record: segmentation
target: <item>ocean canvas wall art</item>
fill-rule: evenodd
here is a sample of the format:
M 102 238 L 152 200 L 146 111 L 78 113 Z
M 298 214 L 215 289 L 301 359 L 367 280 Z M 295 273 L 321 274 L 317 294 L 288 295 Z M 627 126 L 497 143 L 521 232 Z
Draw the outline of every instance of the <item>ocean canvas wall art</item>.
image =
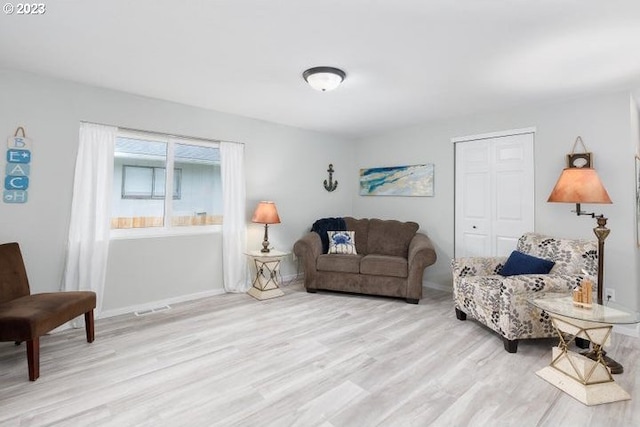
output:
M 434 164 L 422 164 L 418 165 L 369 168 L 360 170 L 360 195 L 369 196 L 410 196 L 433 197 L 434 193 Z

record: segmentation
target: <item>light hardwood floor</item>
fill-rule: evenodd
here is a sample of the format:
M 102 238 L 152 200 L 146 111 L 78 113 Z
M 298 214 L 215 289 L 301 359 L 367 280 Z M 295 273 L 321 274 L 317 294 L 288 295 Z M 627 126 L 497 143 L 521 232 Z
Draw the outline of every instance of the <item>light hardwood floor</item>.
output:
M 625 373 L 615 378 L 634 400 L 588 408 L 536 376 L 534 372 L 548 364 L 553 340 L 522 341 L 517 354 L 505 353 L 500 337 L 473 321 L 460 322 L 455 317 L 450 293 L 427 289 L 419 305 L 410 305 L 401 300 L 330 293 L 307 294 L 298 283 L 285 288 L 285 297 L 260 302 L 246 295 L 229 294 L 176 305 L 171 310 L 140 317 L 128 315 L 96 321 L 96 342 L 87 344 L 82 329 L 58 333 L 41 339 L 41 376 L 34 384 L 28 381 L 24 346 L 0 343 L 0 426 L 9 426 L 293 426 L 503 426 L 640 426 L 640 376 L 637 363 L 640 352 L 640 339 L 615 334 L 609 353 L 625 365 Z

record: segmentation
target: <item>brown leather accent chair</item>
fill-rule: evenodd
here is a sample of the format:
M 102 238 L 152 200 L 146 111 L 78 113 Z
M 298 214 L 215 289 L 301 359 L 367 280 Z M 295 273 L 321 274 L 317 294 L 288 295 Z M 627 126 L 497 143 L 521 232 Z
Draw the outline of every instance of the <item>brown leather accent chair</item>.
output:
M 27 352 L 29 380 L 34 382 L 39 376 L 39 338 L 57 327 L 83 314 L 84 314 L 87 342 L 94 342 L 94 322 L 93 311 L 96 306 L 96 293 L 86 291 L 63 292 L 31 294 L 23 259 L 18 243 L 0 244 L 0 341 L 13 341 L 18 345 L 23 341 L 27 341 Z

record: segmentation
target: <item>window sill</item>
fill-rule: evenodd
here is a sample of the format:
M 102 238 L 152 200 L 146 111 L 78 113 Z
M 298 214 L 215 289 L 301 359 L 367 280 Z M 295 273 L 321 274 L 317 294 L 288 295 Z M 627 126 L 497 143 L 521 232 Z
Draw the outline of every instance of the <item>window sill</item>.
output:
M 112 229 L 110 232 L 110 240 L 119 240 L 136 239 L 169 237 L 194 235 L 213 234 L 220 234 L 222 231 L 222 225 L 209 225 L 207 226 L 199 226 L 177 227 L 167 228 L 161 227 L 139 228 L 117 229 Z

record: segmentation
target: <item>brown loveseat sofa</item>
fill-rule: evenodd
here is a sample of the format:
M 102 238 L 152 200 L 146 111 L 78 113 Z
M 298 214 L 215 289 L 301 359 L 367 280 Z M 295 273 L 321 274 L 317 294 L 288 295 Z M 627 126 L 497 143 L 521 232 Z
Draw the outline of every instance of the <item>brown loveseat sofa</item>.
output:
M 357 255 L 345 254 L 324 254 L 320 234 L 311 231 L 294 244 L 294 252 L 302 261 L 304 268 L 304 282 L 306 290 L 313 293 L 320 289 L 404 298 L 407 302 L 417 304 L 422 297 L 422 281 L 424 269 L 436 262 L 436 254 L 431 241 L 426 235 L 418 232 L 419 227 L 417 223 L 375 219 L 357 219 L 345 216 L 346 229 L 355 232 L 354 236 Z

